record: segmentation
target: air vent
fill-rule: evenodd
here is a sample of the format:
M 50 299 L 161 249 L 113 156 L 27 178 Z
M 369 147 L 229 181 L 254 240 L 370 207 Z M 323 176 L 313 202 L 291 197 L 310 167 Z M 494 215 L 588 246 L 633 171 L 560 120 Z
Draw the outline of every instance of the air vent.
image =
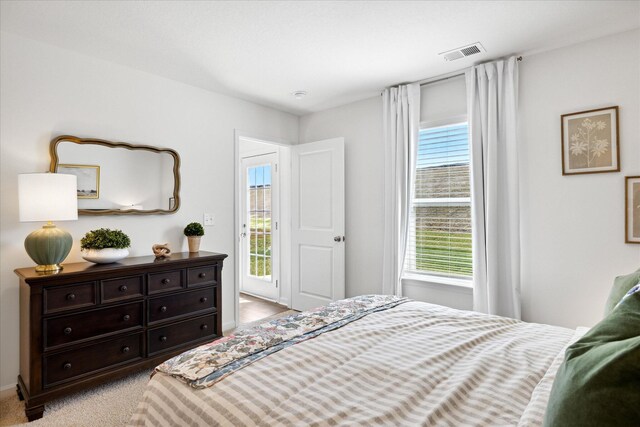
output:
M 438 55 L 443 55 L 444 61 L 451 61 L 459 59 L 480 53 L 485 51 L 482 45 L 478 42 L 471 45 L 464 46 L 459 48 L 441 53 Z

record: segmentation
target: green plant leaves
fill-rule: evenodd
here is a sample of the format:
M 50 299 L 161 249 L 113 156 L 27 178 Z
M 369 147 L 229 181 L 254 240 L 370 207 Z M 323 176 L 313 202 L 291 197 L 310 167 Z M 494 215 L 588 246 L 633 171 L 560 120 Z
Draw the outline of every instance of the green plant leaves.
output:
M 125 233 L 120 230 L 113 230 L 106 228 L 101 228 L 96 230 L 92 230 L 86 233 L 84 237 L 80 240 L 81 245 L 81 249 L 99 249 L 110 248 L 121 249 L 130 247 L 130 238 Z

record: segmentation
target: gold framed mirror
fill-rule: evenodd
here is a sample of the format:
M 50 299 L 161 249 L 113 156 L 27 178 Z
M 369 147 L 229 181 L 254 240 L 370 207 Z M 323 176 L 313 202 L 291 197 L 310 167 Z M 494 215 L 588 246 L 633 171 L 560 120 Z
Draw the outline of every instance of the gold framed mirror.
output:
M 177 212 L 180 206 L 180 158 L 177 152 L 171 149 L 89 138 L 80 138 L 68 135 L 62 135 L 53 139 L 50 144 L 50 172 L 72 174 L 78 176 L 78 215 L 135 215 L 168 214 Z

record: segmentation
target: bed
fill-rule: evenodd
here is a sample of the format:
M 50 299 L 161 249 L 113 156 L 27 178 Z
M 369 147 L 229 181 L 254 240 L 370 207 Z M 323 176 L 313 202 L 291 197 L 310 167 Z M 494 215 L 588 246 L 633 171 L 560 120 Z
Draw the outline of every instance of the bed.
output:
M 449 425 L 541 426 L 552 383 L 567 346 L 578 339 L 587 329 L 573 330 L 449 308 L 390 296 L 364 296 L 337 302 L 325 308 L 270 322 L 187 352 L 159 366 L 152 377 L 130 424 L 136 426 L 186 425 L 257 426 L 291 425 Z

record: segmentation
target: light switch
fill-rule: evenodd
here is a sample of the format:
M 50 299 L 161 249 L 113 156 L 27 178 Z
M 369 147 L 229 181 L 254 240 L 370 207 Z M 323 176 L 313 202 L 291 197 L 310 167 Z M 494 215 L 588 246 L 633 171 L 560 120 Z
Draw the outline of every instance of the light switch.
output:
M 207 226 L 214 226 L 215 224 L 215 219 L 214 215 L 209 213 L 205 213 L 204 216 L 204 225 Z

